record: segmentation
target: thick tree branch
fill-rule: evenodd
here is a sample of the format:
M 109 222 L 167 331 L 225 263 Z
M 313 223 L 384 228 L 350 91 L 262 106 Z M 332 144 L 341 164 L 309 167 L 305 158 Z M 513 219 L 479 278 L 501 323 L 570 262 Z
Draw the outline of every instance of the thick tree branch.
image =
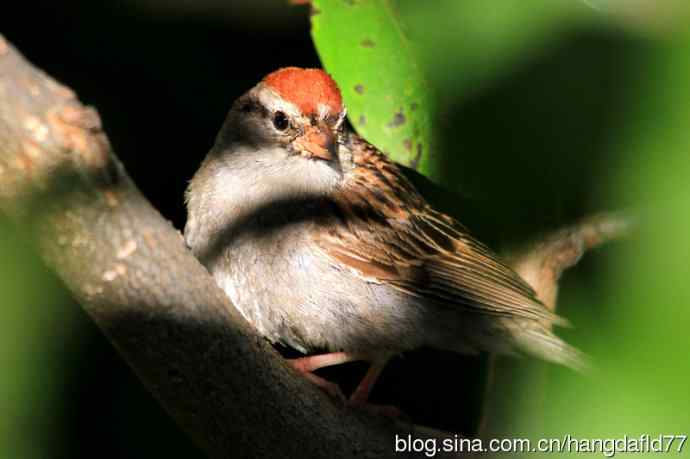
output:
M 417 438 L 442 438 L 447 434 L 377 418 L 336 405 L 329 397 L 292 371 L 238 313 L 205 270 L 185 247 L 179 233 L 150 205 L 133 184 L 111 150 L 95 110 L 80 104 L 73 93 L 34 67 L 0 36 L 0 208 L 33 233 L 45 261 L 60 277 L 144 383 L 177 422 L 210 457 L 275 457 L 277 451 L 284 458 L 323 457 L 405 457 L 395 451 L 395 434 Z M 515 259 L 514 266 L 537 290 L 541 298 L 553 308 L 559 274 L 578 259 L 584 250 L 609 237 L 617 236 L 618 220 L 601 217 L 596 222 L 558 233 Z

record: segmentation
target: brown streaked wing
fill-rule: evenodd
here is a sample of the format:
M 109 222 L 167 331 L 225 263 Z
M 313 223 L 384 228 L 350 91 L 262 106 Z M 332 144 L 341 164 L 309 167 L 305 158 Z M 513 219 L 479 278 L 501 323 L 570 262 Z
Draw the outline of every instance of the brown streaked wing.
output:
M 313 240 L 322 251 L 341 266 L 347 268 L 368 281 L 387 284 L 410 295 L 427 300 L 441 307 L 456 307 L 467 311 L 494 315 L 515 316 L 561 323 L 565 321 L 544 307 L 535 296 L 533 289 L 511 269 L 500 261 L 492 251 L 471 236 L 463 226 L 450 217 L 432 209 L 395 165 L 377 150 L 362 140 L 356 139 L 352 146 L 355 168 L 349 172 L 340 191 L 334 197 L 333 218 L 312 233 Z

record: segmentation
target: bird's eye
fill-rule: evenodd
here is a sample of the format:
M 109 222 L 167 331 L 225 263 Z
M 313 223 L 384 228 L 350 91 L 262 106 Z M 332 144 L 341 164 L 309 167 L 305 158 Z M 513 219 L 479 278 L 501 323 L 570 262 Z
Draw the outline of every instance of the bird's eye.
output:
M 286 129 L 289 125 L 289 122 L 287 117 L 284 112 L 280 111 L 276 111 L 274 115 L 273 120 L 274 127 L 278 130 L 282 131 Z

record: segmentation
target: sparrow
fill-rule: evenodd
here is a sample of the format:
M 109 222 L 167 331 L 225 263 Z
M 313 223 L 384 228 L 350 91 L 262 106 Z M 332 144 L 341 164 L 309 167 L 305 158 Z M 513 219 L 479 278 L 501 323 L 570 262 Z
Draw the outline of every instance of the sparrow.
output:
M 346 110 L 337 84 L 324 70 L 289 67 L 271 73 L 235 101 L 212 147 L 185 192 L 188 217 L 184 232 L 186 243 L 241 313 L 269 342 L 285 344 L 305 354 L 318 353 L 290 360 L 290 365 L 331 394 L 340 394 L 338 386 L 312 373 L 315 369 L 357 360 L 369 361 L 370 367 L 349 401 L 364 406 L 378 376 L 391 356 L 423 346 L 464 353 L 525 354 L 580 370 L 585 366 L 582 354 L 553 334 L 552 327 L 567 323 L 540 303 L 533 289 L 495 254 L 453 218 L 432 208 L 402 173 L 402 169 L 379 150 L 351 130 L 345 122 Z

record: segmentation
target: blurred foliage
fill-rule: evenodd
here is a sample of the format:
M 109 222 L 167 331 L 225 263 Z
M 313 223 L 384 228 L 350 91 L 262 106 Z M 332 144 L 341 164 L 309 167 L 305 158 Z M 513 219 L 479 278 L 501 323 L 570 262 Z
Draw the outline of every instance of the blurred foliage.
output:
M 487 5 L 483 0 L 434 0 L 430 2 L 420 2 L 413 0 L 396 0 L 400 7 L 400 15 L 409 26 L 410 34 L 420 45 L 426 68 L 441 98 L 448 99 L 447 93 L 468 95 L 489 84 L 517 64 L 555 44 L 569 28 L 591 17 L 589 11 L 574 1 L 530 0 L 505 0 Z
M 575 378 L 554 368 L 550 369 L 551 379 L 541 406 L 542 412 L 515 410 L 514 419 L 507 421 L 512 435 L 524 435 L 533 438 L 563 438 L 567 433 L 576 438 L 638 438 L 642 435 L 688 435 L 690 423 L 690 360 L 686 357 L 690 344 L 690 287 L 688 283 L 690 250 L 690 74 L 690 33 L 672 32 L 647 42 L 638 54 L 626 117 L 617 127 L 606 164 L 608 179 L 596 193 L 603 202 L 617 206 L 632 205 L 628 210 L 636 216 L 639 227 L 634 236 L 587 256 L 583 266 L 599 265 L 598 278 L 590 281 L 593 289 L 574 288 L 571 278 L 584 268 L 580 266 L 564 278 L 559 309 L 579 327 L 563 334 L 572 342 L 592 355 L 597 368 L 587 378 Z M 519 391 L 529 391 L 541 386 L 538 380 L 515 381 Z M 676 439 L 671 452 L 675 456 L 681 440 Z M 687 441 L 682 452 L 688 451 Z
M 49 458 L 51 449 L 63 432 L 58 421 L 48 413 L 59 414 L 60 381 L 50 378 L 55 374 L 59 374 L 62 369 L 56 358 L 66 337 L 64 333 L 70 326 L 70 318 L 75 311 L 60 311 L 53 307 L 60 292 L 52 279 L 38 261 L 26 241 L 8 226 L 6 221 L 0 219 L 0 252 L 2 259 L 0 268 L 0 456 L 8 458 Z M 42 432 L 41 441 L 36 441 L 35 432 Z
M 553 431 L 587 434 L 591 436 L 621 437 L 625 435 L 690 434 L 690 360 L 687 355 L 690 344 L 690 282 L 690 211 L 690 39 L 690 33 L 681 33 L 650 44 L 641 63 L 645 76 L 639 80 L 634 104 L 616 145 L 617 161 L 611 165 L 612 177 L 609 190 L 620 202 L 633 202 L 640 211 L 640 231 L 634 239 L 626 241 L 609 261 L 604 280 L 605 294 L 598 300 L 608 305 L 608 317 L 604 317 L 606 334 L 589 334 L 588 343 L 600 370 L 593 378 L 578 386 L 572 381 L 560 380 L 551 396 L 554 402 L 548 413 Z M 573 400 L 577 400 L 577 408 L 570 416 L 562 417 L 563 411 L 573 408 Z
M 433 177 L 439 172 L 433 168 L 438 162 L 432 160 L 430 156 L 437 146 L 432 143 L 432 116 L 435 110 L 432 104 L 431 90 L 421 67 L 421 58 L 414 42 L 410 41 L 395 4 L 385 0 L 350 2 L 339 0 L 314 0 L 312 15 L 312 36 L 323 65 L 339 83 L 352 125 L 360 134 L 399 162 Z

